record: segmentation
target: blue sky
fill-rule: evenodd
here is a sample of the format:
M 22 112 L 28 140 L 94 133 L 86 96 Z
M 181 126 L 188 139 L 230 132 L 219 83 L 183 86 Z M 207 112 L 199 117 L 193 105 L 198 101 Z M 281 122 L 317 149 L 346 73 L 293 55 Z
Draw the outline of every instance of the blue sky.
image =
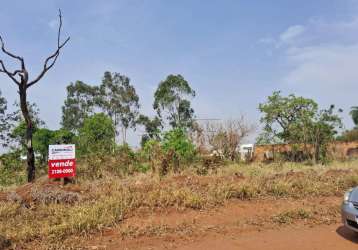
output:
M 170 73 L 181 74 L 190 82 L 198 94 L 193 103 L 198 118 L 235 118 L 243 114 L 252 122 L 258 124 L 260 115 L 257 109 L 259 103 L 275 90 L 282 90 L 284 94 L 294 93 L 315 99 L 324 108 L 333 103 L 344 110 L 343 116 L 346 129 L 353 126 L 348 113 L 351 106 L 358 105 L 358 0 L 303 0 L 299 1 L 287 0 L 264 1 L 216 0 L 205 1 L 193 0 L 169 1 L 161 0 L 98 0 L 56 1 L 46 0 L 26 1 L 14 0 L 4 2 L 0 10 L 0 31 L 9 49 L 24 56 L 33 76 L 41 69 L 43 60 L 56 46 L 57 10 L 62 9 L 64 20 L 64 35 L 71 35 L 71 41 L 63 51 L 55 67 L 41 82 L 30 89 L 30 101 L 36 102 L 48 127 L 53 129 L 58 128 L 61 116 L 61 107 L 66 94 L 65 87 L 78 79 L 90 84 L 99 84 L 104 71 L 108 70 L 122 73 L 130 77 L 138 92 L 143 113 L 152 114 L 153 93 L 158 83 Z M 10 104 L 18 97 L 14 84 L 0 75 L 0 88 Z M 135 145 L 139 138 L 140 130 L 130 135 L 130 142 Z

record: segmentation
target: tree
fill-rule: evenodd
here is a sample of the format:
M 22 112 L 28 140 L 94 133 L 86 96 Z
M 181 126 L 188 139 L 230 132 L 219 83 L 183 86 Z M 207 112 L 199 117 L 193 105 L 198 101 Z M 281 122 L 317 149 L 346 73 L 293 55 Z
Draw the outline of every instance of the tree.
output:
M 106 114 L 102 113 L 97 113 L 85 119 L 82 127 L 79 131 L 79 149 L 82 154 L 97 153 L 107 153 L 112 151 L 114 146 L 113 140 L 115 136 L 115 129 L 112 120 Z
M 297 97 L 291 94 L 287 97 L 281 96 L 279 92 L 274 92 L 272 96 L 269 96 L 267 102 L 259 105 L 259 109 L 263 114 L 261 121 L 264 125 L 264 136 L 261 138 L 270 138 L 276 141 L 280 141 L 285 143 L 296 144 L 303 146 L 303 149 L 308 157 L 310 154 L 311 148 L 313 148 L 313 156 L 316 161 L 317 162 L 326 158 L 327 148 L 328 143 L 334 139 L 334 137 L 337 133 L 336 129 L 341 126 L 341 119 L 334 111 L 335 107 L 332 104 L 329 109 L 318 110 L 318 104 L 311 99 L 307 99 L 302 97 Z
M 139 115 L 137 122 L 137 124 L 143 125 L 145 129 L 145 133 L 142 135 L 141 142 L 142 148 L 148 140 L 155 140 L 159 141 L 160 139 L 160 135 L 162 127 L 162 124 L 160 119 L 156 116 L 153 118 L 152 119 L 144 115 Z
M 59 25 L 57 37 L 57 47 L 55 51 L 49 56 L 45 59 L 43 67 L 41 71 L 35 78 L 31 80 L 23 57 L 16 55 L 5 48 L 5 43 L 0 35 L 0 43 L 2 52 L 6 55 L 20 63 L 20 68 L 14 71 L 10 71 L 5 65 L 4 61 L 0 59 L 0 73 L 4 73 L 6 75 L 17 85 L 20 101 L 20 105 L 21 109 L 26 125 L 26 135 L 27 161 L 27 176 L 28 182 L 34 181 L 35 177 L 35 161 L 33 145 L 32 141 L 33 135 L 33 122 L 29 113 L 27 98 L 27 90 L 32 86 L 40 81 L 45 75 L 55 64 L 60 54 L 61 49 L 66 45 L 70 38 L 69 37 L 63 42 L 61 42 L 62 16 L 60 9 L 59 12 Z
M 12 113 L 7 115 L 7 122 L 9 130 L 7 137 L 7 145 L 11 147 L 20 147 L 21 152 L 25 153 L 27 149 L 26 144 L 26 136 L 27 126 L 26 122 L 23 117 L 18 103 L 15 102 L 14 106 L 17 110 Z M 45 122 L 39 118 L 40 111 L 35 103 L 28 103 L 29 117 L 30 115 L 32 123 L 33 128 L 32 133 L 34 134 L 37 130 L 45 125 Z
M 351 108 L 350 114 L 352 117 L 354 123 L 357 129 L 358 127 L 358 106 L 355 106 Z
M 54 131 L 50 130 L 46 128 L 40 128 L 35 131 L 33 135 L 33 139 L 34 151 L 38 154 L 40 155 L 40 162 L 43 164 L 47 162 L 48 158 L 48 148 L 50 144 L 52 144 L 53 139 L 54 135 Z
M 1 141 L 4 146 L 5 144 L 6 134 L 8 130 L 8 125 L 6 117 L 7 103 L 6 99 L 4 97 L 3 98 L 0 90 L 0 92 L 0 143 Z
M 96 102 L 99 106 L 112 120 L 114 124 L 116 131 L 116 135 L 119 135 L 118 126 L 120 126 L 122 130 L 122 134 L 123 144 L 127 143 L 126 142 L 126 136 L 128 128 L 135 128 L 137 118 L 139 114 L 139 98 L 133 85 L 130 84 L 130 79 L 126 76 L 119 73 L 113 73 L 106 71 L 104 75 L 101 86 L 99 88 L 99 95 L 97 99 L 96 97 Z
M 62 128 L 63 129 L 55 130 L 53 133 L 53 137 L 51 143 L 52 144 L 74 144 L 76 139 L 76 138 L 75 134 L 70 131 L 67 130 Z
M 338 115 L 333 112 L 335 108 L 332 104 L 329 109 L 325 109 L 318 112 L 311 123 L 307 124 L 307 129 L 301 131 L 310 131 L 309 139 L 309 143 L 313 144 L 314 148 L 314 157 L 316 162 L 326 159 L 328 149 L 327 148 L 329 142 L 333 141 L 337 132 L 336 128 L 342 128 L 342 123 L 341 119 Z
M 70 144 L 74 143 L 74 134 L 64 129 L 56 130 L 52 130 L 45 128 L 39 128 L 35 130 L 33 138 L 33 143 L 35 152 L 40 155 L 40 160 L 43 164 L 47 162 L 48 158 L 48 151 L 49 145 L 56 144 Z
M 259 105 L 259 111 L 263 113 L 263 117 L 259 121 L 264 124 L 264 131 L 274 135 L 282 141 L 286 143 L 290 143 L 294 137 L 292 133 L 291 125 L 306 119 L 310 120 L 317 113 L 318 107 L 317 103 L 312 100 L 301 97 L 297 97 L 292 94 L 287 97 L 281 95 L 281 94 L 278 90 L 268 97 L 268 102 Z
M 84 119 L 92 115 L 95 107 L 95 102 L 94 98 L 98 93 L 98 88 L 89 85 L 81 81 L 76 81 L 75 83 L 71 83 L 67 88 L 67 97 L 62 108 L 62 121 L 61 123 L 63 128 L 74 133 L 78 133 L 79 128 L 81 128 L 83 124 Z
M 232 119 L 221 122 L 208 122 L 204 128 L 204 133 L 206 137 L 208 143 L 211 148 L 221 154 L 226 158 L 234 161 L 237 155 L 237 151 L 238 147 L 242 141 L 254 131 L 255 127 L 246 120 L 244 116 L 242 116 L 238 119 Z
M 193 123 L 194 114 L 194 110 L 192 109 L 190 101 L 185 98 L 191 98 L 195 97 L 195 91 L 190 87 L 189 83 L 185 80 L 183 76 L 179 75 L 169 75 L 164 81 L 160 82 L 158 87 L 154 95 L 154 102 L 153 107 L 156 111 L 159 117 L 163 119 L 163 113 L 166 112 L 169 123 L 173 128 L 182 128 L 186 129 L 191 127 Z

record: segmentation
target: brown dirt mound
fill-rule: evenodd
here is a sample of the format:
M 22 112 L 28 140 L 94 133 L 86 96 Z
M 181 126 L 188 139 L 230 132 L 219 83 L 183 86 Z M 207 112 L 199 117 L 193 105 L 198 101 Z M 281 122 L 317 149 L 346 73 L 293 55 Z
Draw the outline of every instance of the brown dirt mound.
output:
M 26 204 L 35 203 L 73 203 L 78 201 L 82 198 L 80 194 L 82 191 L 80 186 L 73 184 L 69 184 L 65 186 L 60 182 L 49 181 L 43 178 L 39 178 L 35 183 L 28 183 L 18 187 L 16 189 L 6 192 L 0 192 L 0 201 L 7 202 L 18 202 Z

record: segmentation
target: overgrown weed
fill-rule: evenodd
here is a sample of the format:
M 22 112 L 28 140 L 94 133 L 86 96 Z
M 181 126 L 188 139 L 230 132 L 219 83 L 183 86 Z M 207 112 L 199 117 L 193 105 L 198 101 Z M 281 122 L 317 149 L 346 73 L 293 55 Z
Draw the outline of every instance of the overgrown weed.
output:
M 358 165 L 356 160 L 351 162 L 337 163 L 331 166 L 309 166 L 297 164 L 284 164 L 279 171 L 275 165 L 252 164 L 247 166 L 241 165 L 229 165 L 212 174 L 204 176 L 197 175 L 195 169 L 185 171 L 181 174 L 170 174 L 166 177 L 161 179 L 151 173 L 141 174 L 124 178 L 119 178 L 102 170 L 101 178 L 80 178 L 76 183 L 82 189 L 80 202 L 67 203 L 35 202 L 29 204 L 29 208 L 25 208 L 22 204 L 11 202 L 0 202 L 0 234 L 19 245 L 32 241 L 49 242 L 55 245 L 71 235 L 86 235 L 116 225 L 126 218 L 145 211 L 162 210 L 173 208 L 180 210 L 187 209 L 205 209 L 219 206 L 232 199 L 248 200 L 253 199 L 278 198 L 289 198 L 304 199 L 310 197 L 316 197 L 342 195 L 345 190 L 358 184 Z M 311 212 L 299 210 L 283 214 L 276 215 L 273 220 L 281 224 L 289 223 L 296 219 L 305 219 L 311 216 Z

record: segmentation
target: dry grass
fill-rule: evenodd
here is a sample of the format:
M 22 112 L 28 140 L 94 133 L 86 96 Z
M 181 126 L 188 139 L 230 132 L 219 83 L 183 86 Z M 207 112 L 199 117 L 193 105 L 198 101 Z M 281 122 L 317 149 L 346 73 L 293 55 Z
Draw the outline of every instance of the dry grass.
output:
M 38 199 L 45 202 L 39 202 L 35 199 L 26 206 L 18 202 L 0 202 L 0 234 L 11 240 L 14 244 L 25 246 L 25 242 L 38 241 L 48 247 L 57 245 L 71 235 L 85 235 L 111 227 L 131 216 L 157 210 L 164 210 L 170 208 L 181 209 L 204 209 L 222 205 L 230 199 L 238 199 L 242 200 L 272 198 L 300 198 L 342 195 L 345 190 L 358 184 L 358 161 L 335 163 L 330 166 L 305 166 L 301 164 L 241 165 L 230 165 L 222 168 L 217 173 L 206 176 L 198 176 L 189 170 L 181 175 L 172 175 L 161 180 L 148 174 L 120 179 L 104 174 L 102 179 L 91 181 L 83 180 L 78 184 L 82 191 L 80 200 L 76 195 L 70 196 L 71 202 L 58 202 L 52 191 L 45 197 L 36 192 Z M 287 224 L 297 219 L 312 218 L 314 212 L 299 210 L 276 215 L 271 219 L 277 223 Z M 62 192 L 60 194 L 66 197 L 66 193 Z

